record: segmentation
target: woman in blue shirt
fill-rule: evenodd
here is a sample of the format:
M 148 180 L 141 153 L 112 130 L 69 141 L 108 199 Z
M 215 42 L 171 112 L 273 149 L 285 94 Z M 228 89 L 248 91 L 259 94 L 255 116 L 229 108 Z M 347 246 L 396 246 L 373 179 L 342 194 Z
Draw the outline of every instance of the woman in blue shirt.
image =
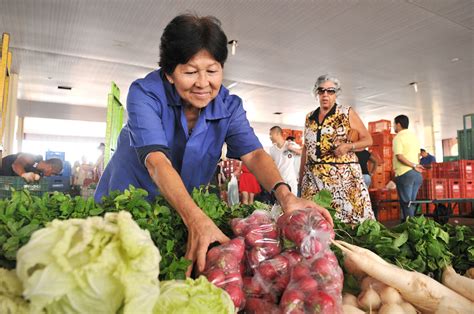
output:
M 176 17 L 167 25 L 161 38 L 159 70 L 150 73 L 145 78 L 136 80 L 130 87 L 127 102 L 128 120 L 119 137 L 116 150 L 101 178 L 95 196 L 96 202 L 115 189 L 122 191 L 130 185 L 148 190 L 150 200 L 160 193 L 178 211 L 188 229 L 188 241 L 186 257 L 196 263 L 200 271 L 204 269 L 205 257 L 209 244 L 216 242 L 227 242 L 227 238 L 193 201 L 189 193 L 194 188 L 209 182 L 219 160 L 224 142 L 228 144 L 228 158 L 241 159 L 267 190 L 272 190 L 285 212 L 309 207 L 317 209 L 332 223 L 329 213 L 312 202 L 295 197 L 284 182 L 271 158 L 263 149 L 248 121 L 240 98 L 231 94 L 222 84 L 224 63 L 227 57 L 227 39 L 216 18 L 181 15 Z

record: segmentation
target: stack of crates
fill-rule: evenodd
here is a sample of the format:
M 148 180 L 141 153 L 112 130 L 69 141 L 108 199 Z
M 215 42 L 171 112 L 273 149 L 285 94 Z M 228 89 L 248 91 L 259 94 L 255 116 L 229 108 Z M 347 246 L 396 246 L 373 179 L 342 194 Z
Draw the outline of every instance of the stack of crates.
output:
M 240 160 L 228 159 L 224 161 L 223 162 L 223 171 L 227 179 L 230 179 L 231 175 L 236 169 L 239 165 Z
M 372 137 L 373 143 L 369 150 L 374 157 L 379 160 L 380 164 L 374 172 L 369 191 L 371 197 L 372 205 L 377 207 L 378 217 L 378 221 L 399 220 L 400 218 L 400 207 L 398 201 L 397 190 L 388 190 L 385 187 L 392 178 L 392 159 L 393 155 L 392 148 L 392 144 L 395 134 L 391 134 L 391 120 L 377 120 L 379 121 L 369 122 L 369 131 Z M 392 200 L 395 202 L 380 203 L 378 202 L 382 200 Z
M 287 129 L 282 129 L 282 136 L 286 141 L 286 139 L 288 136 L 292 136 L 295 138 L 295 142 L 299 145 L 302 146 L 303 144 L 303 131 L 299 130 Z
M 437 163 L 432 163 L 432 169 L 424 172 L 425 173 L 422 187 L 420 189 L 418 195 L 418 199 L 427 199 L 431 200 L 435 199 L 454 198 L 474 198 L 474 160 L 458 160 L 454 161 Z M 462 204 L 465 209 L 466 213 L 471 212 L 472 208 L 468 202 L 467 204 Z M 453 214 L 459 214 L 457 207 Z

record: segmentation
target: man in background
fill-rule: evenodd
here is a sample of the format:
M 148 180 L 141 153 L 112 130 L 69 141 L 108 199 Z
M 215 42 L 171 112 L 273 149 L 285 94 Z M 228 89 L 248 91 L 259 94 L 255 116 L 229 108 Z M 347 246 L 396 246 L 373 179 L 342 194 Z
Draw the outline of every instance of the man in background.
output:
M 421 165 L 426 168 L 431 168 L 431 164 L 434 163 L 436 163 L 436 158 L 432 155 L 428 153 L 425 149 L 421 148 L 420 151 L 421 158 L 420 161 L 420 165 Z
M 414 133 L 408 130 L 409 122 L 409 118 L 404 115 L 400 115 L 394 118 L 394 126 L 396 134 L 393 140 L 393 166 L 395 173 L 395 181 L 402 213 L 402 220 L 404 221 L 407 217 L 411 217 L 415 215 L 415 205 L 408 206 L 410 202 L 415 200 L 419 189 L 422 183 L 422 177 L 421 173 L 424 168 L 417 163 L 418 159 L 418 154 L 420 145 L 418 139 Z
M 41 176 L 49 176 L 58 175 L 62 171 L 63 165 L 61 159 L 53 158 L 43 161 L 41 155 L 35 155 L 24 153 L 19 153 L 6 156 L 2 160 L 2 167 L 0 171 L 0 175 L 5 176 L 20 176 L 28 182 L 31 182 L 39 180 Z
M 290 185 L 292 193 L 297 194 L 298 184 L 294 160 L 296 155 L 301 154 L 301 149 L 283 138 L 282 130 L 279 126 L 275 126 L 270 129 L 270 138 L 273 144 L 273 145 L 270 149 L 270 155 L 274 161 L 282 177 L 286 183 Z

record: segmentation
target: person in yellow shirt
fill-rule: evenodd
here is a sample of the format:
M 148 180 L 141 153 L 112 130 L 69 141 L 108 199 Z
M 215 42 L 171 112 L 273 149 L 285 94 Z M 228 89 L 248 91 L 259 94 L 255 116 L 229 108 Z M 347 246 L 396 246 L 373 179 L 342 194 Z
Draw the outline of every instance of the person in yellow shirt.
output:
M 400 115 L 394 118 L 394 126 L 396 135 L 393 140 L 393 166 L 395 174 L 395 178 L 401 211 L 402 220 L 404 221 L 407 217 L 411 217 L 415 215 L 415 205 L 408 206 L 410 202 L 415 200 L 423 179 L 421 173 L 424 168 L 417 163 L 419 150 L 420 145 L 415 133 L 408 130 L 409 122 L 409 118 L 404 115 Z

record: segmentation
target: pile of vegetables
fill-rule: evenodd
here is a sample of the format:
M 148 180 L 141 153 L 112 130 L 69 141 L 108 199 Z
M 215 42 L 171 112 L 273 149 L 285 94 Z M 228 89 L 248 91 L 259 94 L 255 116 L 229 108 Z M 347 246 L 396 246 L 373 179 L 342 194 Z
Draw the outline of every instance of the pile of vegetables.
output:
M 104 279 L 105 285 L 93 286 L 95 274 L 83 275 L 91 269 L 103 267 L 83 258 L 79 245 L 72 245 L 77 239 L 58 226 L 60 221 L 48 224 L 57 218 L 74 226 L 74 219 L 112 217 L 125 210 L 141 229 L 147 230 L 152 244 L 160 249 L 159 279 L 162 283 L 153 282 L 155 288 L 146 290 L 151 294 L 161 287 L 161 297 L 149 302 L 138 302 L 143 306 L 156 305 L 150 310 L 156 312 L 159 304 L 178 312 L 185 306 L 199 308 L 204 312 L 228 312 L 235 305 L 249 313 L 304 311 L 308 312 L 326 309 L 350 311 L 377 311 L 381 313 L 402 308 L 408 313 L 410 304 L 423 311 L 461 311 L 472 304 L 473 279 L 457 275 L 474 273 L 474 233 L 472 228 L 464 226 L 441 225 L 424 217 L 409 218 L 406 222 L 390 229 L 375 221 L 368 220 L 354 226 L 345 224 L 335 218 L 334 231 L 326 224 L 306 213 L 294 214 L 290 219 L 287 215 L 277 221 L 267 214 L 255 210 L 266 208 L 263 204 L 228 206 L 215 195 L 203 188 L 194 190 L 192 194 L 193 199 L 229 238 L 234 236 L 232 254 L 221 245 L 207 252 L 215 257 L 204 273 L 213 284 L 203 277 L 195 280 L 185 278 L 185 271 L 190 262 L 183 257 L 186 251 L 187 232 L 182 220 L 164 199 L 159 197 L 152 203 L 146 201 L 147 191 L 131 187 L 122 193 L 113 193 L 97 205 L 92 198 L 85 199 L 56 192 L 39 197 L 30 195 L 28 191 L 14 191 L 11 198 L 0 200 L 0 267 L 17 270 L 0 269 L 0 313 L 23 313 L 35 308 L 67 309 L 78 300 L 97 300 L 104 296 L 84 295 L 75 288 L 68 269 L 85 269 L 72 277 L 85 289 L 111 296 L 109 304 L 112 313 L 126 291 L 113 293 L 105 287 L 114 279 Z M 83 239 L 83 252 L 89 250 L 84 243 L 100 246 L 107 239 L 116 239 L 118 227 L 109 228 L 104 225 L 117 224 L 114 218 L 103 224 L 105 229 L 90 226 L 73 227 L 86 231 L 92 238 Z M 35 293 L 44 289 L 37 277 L 41 275 L 52 287 L 51 278 L 67 278 L 64 286 L 39 297 Z M 49 233 L 49 244 L 39 245 L 34 238 L 30 241 L 36 245 L 27 244 L 34 232 L 47 226 L 56 230 Z M 327 248 L 333 238 L 342 242 L 331 246 L 344 272 L 344 299 L 340 299 L 341 293 L 342 273 L 323 274 L 325 269 L 338 269 L 335 256 Z M 322 191 L 315 196 L 314 201 L 332 212 L 330 192 Z M 64 258 L 51 257 L 52 251 L 63 252 Z M 54 242 L 67 237 L 74 239 L 61 245 Z M 46 298 L 58 299 L 58 304 L 52 305 Z M 20 262 L 20 256 L 28 256 L 28 262 Z M 118 261 L 111 269 L 123 268 Z M 102 270 L 100 276 L 106 277 L 111 274 Z M 107 260 L 108 255 L 92 251 Z M 195 297 L 206 292 L 206 298 Z M 129 284 L 119 284 L 122 290 Z M 36 266 L 51 263 L 50 267 Z M 125 305 L 121 304 L 119 310 L 124 311 Z M 157 267 L 152 275 L 158 276 Z
M 117 213 L 106 213 L 104 217 L 91 217 L 83 219 L 54 220 L 45 227 L 33 233 L 29 242 L 18 251 L 16 270 L 0 269 L 0 313 L 93 313 L 181 313 L 185 311 L 189 313 L 234 313 L 234 306 L 228 294 L 208 282 L 206 278 L 164 281 L 158 282 L 160 254 L 158 249 L 153 243 L 148 231 L 140 229 L 129 212 L 121 211 Z
M 232 219 L 231 224 L 235 237 L 229 242 L 208 250 L 204 274 L 211 282 L 227 291 L 231 297 L 237 309 L 243 309 L 247 313 L 341 313 L 342 299 L 343 276 L 336 257 L 329 247 L 334 234 L 330 225 L 315 209 L 304 209 L 281 215 L 276 222 L 268 211 L 256 211 L 245 219 Z
M 154 243 L 160 250 L 162 259 L 160 265 L 160 279 L 185 279 L 185 272 L 190 262 L 184 258 L 187 240 L 187 230 L 180 217 L 163 198 L 158 197 L 155 202 L 150 203 L 146 200 L 147 192 L 131 186 L 122 193 L 114 192 L 104 198 L 102 203 L 97 205 L 92 198 L 86 200 L 79 196 L 73 197 L 59 192 L 47 193 L 40 197 L 31 195 L 27 190 L 13 192 L 11 198 L 0 199 L 0 266 L 10 269 L 15 267 L 16 254 L 20 247 L 27 243 L 32 233 L 55 219 L 85 218 L 93 216 L 102 216 L 108 212 L 129 211 L 134 219 L 141 228 L 149 231 Z M 231 235 L 229 221 L 233 218 L 247 216 L 257 208 L 264 208 L 265 205 L 257 202 L 252 205 L 244 205 L 229 207 L 214 194 L 209 193 L 205 188 L 193 190 L 192 196 L 195 201 L 216 223 L 227 235 Z

